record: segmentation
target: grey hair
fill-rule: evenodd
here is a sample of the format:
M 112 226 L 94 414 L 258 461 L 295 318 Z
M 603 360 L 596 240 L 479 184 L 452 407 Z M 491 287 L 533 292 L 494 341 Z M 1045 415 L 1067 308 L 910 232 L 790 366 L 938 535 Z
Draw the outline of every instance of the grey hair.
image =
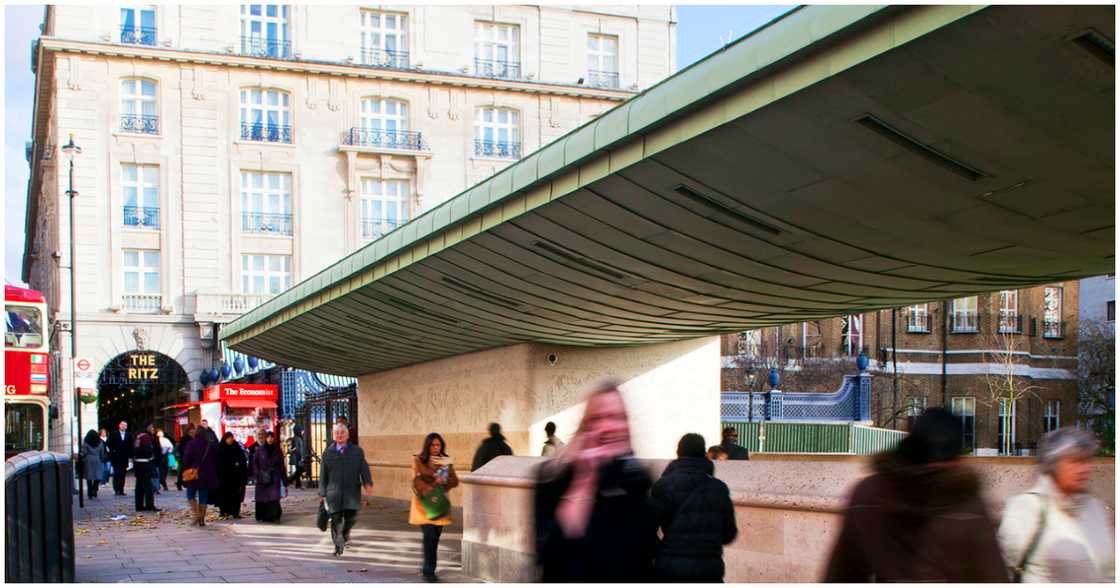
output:
M 348 427 L 344 424 L 340 423 L 336 423 L 333 427 L 332 429 L 332 433 L 340 429 L 344 430 L 348 432 L 350 432 L 349 431 Z
M 1094 454 L 1098 445 L 1096 439 L 1087 430 L 1071 427 L 1064 427 L 1048 433 L 1042 437 L 1039 443 L 1038 458 L 1038 466 L 1041 472 L 1052 476 L 1056 470 L 1060 461 L 1067 458 L 1088 458 Z

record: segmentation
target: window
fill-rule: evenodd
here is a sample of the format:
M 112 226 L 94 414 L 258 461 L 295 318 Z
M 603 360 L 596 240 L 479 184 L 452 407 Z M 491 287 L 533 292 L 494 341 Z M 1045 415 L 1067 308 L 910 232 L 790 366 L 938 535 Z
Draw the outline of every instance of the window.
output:
M 289 7 L 285 5 L 267 5 L 251 4 L 241 6 L 241 54 L 259 57 L 290 58 L 289 23 Z
M 1021 318 L 1018 312 L 1018 290 L 1004 290 L 999 293 L 999 298 L 1000 302 L 998 332 L 1001 333 L 1018 333 L 1022 332 Z
M 1046 287 L 1044 290 L 1044 305 L 1043 338 L 1060 338 L 1063 336 L 1062 309 L 1062 296 L 1063 292 L 1061 287 Z
M 761 330 L 744 331 L 740 334 L 739 345 L 739 354 L 749 357 L 759 357 L 761 350 Z
M 962 432 L 962 443 L 965 450 L 971 453 L 975 450 L 975 397 L 953 397 L 951 400 L 951 412 L 955 415 L 961 418 Z
M 120 43 L 125 44 L 134 44 L 154 46 L 156 42 L 156 35 L 155 6 L 150 6 L 139 7 L 121 8 Z
M 842 352 L 850 356 L 858 355 L 862 351 L 863 343 L 862 335 L 863 329 L 863 315 L 849 315 L 841 318 Z
M 477 75 L 497 78 L 516 79 L 521 77 L 519 58 L 519 27 L 516 25 L 487 22 L 475 22 L 475 69 Z
M 517 111 L 511 109 L 491 107 L 484 107 L 476 110 L 475 125 L 475 156 L 516 159 L 520 158 L 521 152 L 519 138 L 519 116 Z
M 43 328 L 44 322 L 40 311 L 37 307 L 17 304 L 5 304 L 6 317 L 5 340 L 5 348 L 29 349 L 38 348 L 43 345 Z
M 1115 302 L 1113 301 L 1108 301 L 1106 304 L 1106 317 L 1108 321 L 1115 321 L 1115 310 L 1114 306 Z
M 821 340 L 820 325 L 817 321 L 807 321 L 802 324 L 802 343 L 803 347 L 802 358 L 808 358 L 817 357 L 820 353 Z
M 362 10 L 360 15 L 361 23 L 362 63 L 384 67 L 405 68 L 409 67 L 406 15 L 366 10 Z
M 240 95 L 241 139 L 255 141 L 291 143 L 291 129 L 289 119 L 289 94 L 282 91 L 257 88 L 241 89 Z
M 366 239 L 376 239 L 409 220 L 409 198 L 408 182 L 401 180 L 382 180 L 363 177 L 361 181 L 361 236 Z
M 291 287 L 291 257 L 283 255 L 242 254 L 242 289 L 244 294 L 277 294 Z
M 953 300 L 952 332 L 957 333 L 973 333 L 978 332 L 977 296 L 961 298 Z
M 286 173 L 256 172 L 242 171 L 241 179 L 242 231 L 247 232 L 292 235 L 291 190 L 291 175 Z
M 924 412 L 927 407 L 927 398 L 923 396 L 924 397 L 912 397 L 908 400 L 907 409 L 907 418 L 908 430 L 912 430 L 918 417 Z
M 159 122 L 156 92 L 156 83 L 149 80 L 133 78 L 127 78 L 120 81 L 120 131 L 125 132 L 147 134 L 159 134 Z
M 1044 419 L 1043 426 L 1044 434 L 1053 431 L 1060 427 L 1060 400 L 1056 399 L 1046 401 L 1044 409 Z
M 589 34 L 588 39 L 587 53 L 588 83 L 594 87 L 617 89 L 619 86 L 618 55 L 618 37 L 609 35 Z
M 155 312 L 159 310 L 161 305 L 160 268 L 160 252 L 149 250 L 123 250 L 124 289 L 124 306 L 126 310 L 138 312 Z
M 408 128 L 408 107 L 406 102 L 400 100 L 379 98 L 365 98 L 361 100 L 360 127 L 351 130 L 349 144 L 355 145 L 417 150 L 423 148 L 419 133 L 409 133 Z
M 1011 455 L 1017 453 L 1015 446 L 1015 401 L 1012 399 L 1000 398 L 998 404 L 997 437 L 997 444 L 1000 455 Z
M 46 448 L 43 439 L 46 422 L 41 405 L 26 402 L 6 402 L 4 406 L 5 422 L 5 453 L 19 453 L 27 451 L 42 450 Z
M 158 228 L 160 224 L 159 177 L 159 168 L 155 166 L 144 166 L 128 164 L 122 164 L 121 169 L 121 179 L 123 210 L 123 223 L 125 227 L 148 228 Z
M 908 306 L 907 313 L 907 332 L 914 333 L 930 333 L 930 327 L 928 307 L 927 303 Z

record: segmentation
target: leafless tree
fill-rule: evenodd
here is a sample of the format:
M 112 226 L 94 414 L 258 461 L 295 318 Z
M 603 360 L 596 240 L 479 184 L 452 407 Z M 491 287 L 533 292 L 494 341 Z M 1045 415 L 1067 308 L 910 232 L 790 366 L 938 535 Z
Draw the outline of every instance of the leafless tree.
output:
M 1025 364 L 1022 360 L 1025 354 L 1022 350 L 1017 349 L 1017 342 L 1024 339 L 1021 333 L 1004 332 L 997 326 L 982 338 L 983 361 L 987 368 L 984 374 L 985 387 L 987 394 L 977 400 L 990 407 L 998 407 L 1002 401 L 1008 406 L 1014 406 L 1023 399 L 1035 398 L 1041 402 L 1040 391 L 1046 388 L 1035 383 L 1033 379 L 1023 373 Z M 1006 410 L 1003 416 L 999 416 L 999 411 L 995 410 L 996 419 L 1002 419 L 1003 431 L 1009 431 L 1013 428 L 1014 410 Z M 1011 435 L 1004 433 L 1000 450 L 1003 454 L 1011 454 L 1014 448 Z
M 1115 333 L 1112 323 L 1098 320 L 1086 320 L 1079 323 L 1077 380 L 1078 380 L 1078 423 L 1091 427 L 1100 439 L 1102 448 L 1110 452 L 1114 451 L 1115 433 Z

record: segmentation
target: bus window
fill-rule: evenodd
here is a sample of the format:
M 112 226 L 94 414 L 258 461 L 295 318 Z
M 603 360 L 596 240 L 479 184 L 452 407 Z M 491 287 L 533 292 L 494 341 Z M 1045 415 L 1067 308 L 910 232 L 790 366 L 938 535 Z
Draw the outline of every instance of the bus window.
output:
M 5 418 L 5 453 L 7 454 L 44 449 L 43 438 L 44 433 L 43 428 L 44 422 L 43 407 L 37 404 L 6 402 L 4 406 Z
M 9 304 L 5 305 L 6 314 L 5 347 L 10 348 L 37 348 L 43 345 L 42 317 L 39 309 L 32 306 Z

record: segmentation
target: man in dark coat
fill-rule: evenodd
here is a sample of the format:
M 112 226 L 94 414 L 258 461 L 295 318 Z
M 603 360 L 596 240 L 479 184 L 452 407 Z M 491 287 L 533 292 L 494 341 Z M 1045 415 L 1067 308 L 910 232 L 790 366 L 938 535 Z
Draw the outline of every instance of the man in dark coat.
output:
M 728 460 L 749 460 L 749 454 L 747 449 L 737 443 L 738 439 L 738 431 L 733 427 L 725 427 L 722 432 L 722 441 L 721 446 L 726 453 Z
M 153 493 L 155 489 L 153 482 L 158 466 L 158 443 L 153 434 L 154 427 L 150 424 L 138 433 L 133 444 L 133 458 L 134 464 L 133 471 L 136 484 L 134 489 L 135 499 L 136 512 L 151 511 L 157 512 L 162 509 L 155 508 Z
M 349 443 L 350 434 L 347 426 L 340 423 L 335 425 L 332 431 L 334 442 L 323 453 L 321 460 L 321 476 L 319 488 L 320 499 L 330 514 L 330 527 L 336 556 L 342 555 L 344 548 L 350 537 L 350 532 L 354 525 L 357 513 L 361 506 L 361 492 L 372 493 L 372 476 L 362 448 Z
M 133 436 L 127 432 L 127 421 L 121 421 L 118 426 L 118 431 L 109 434 L 106 440 L 110 454 L 110 461 L 112 465 L 113 486 L 115 495 L 120 496 L 125 495 L 124 489 L 125 481 L 129 460 L 132 456 Z
M 706 456 L 704 438 L 691 432 L 680 439 L 677 451 L 678 459 L 670 463 L 651 491 L 650 502 L 663 536 L 654 563 L 654 579 L 662 581 L 703 582 L 721 582 L 724 574 L 722 546 L 731 542 L 737 534 L 734 510 L 727 484 L 713 477 L 714 465 Z
M 824 578 L 824 582 L 926 582 L 947 583 L 978 582 L 1009 582 L 1008 576 L 997 539 L 996 528 L 981 498 L 979 476 L 959 459 L 962 449 L 960 419 L 942 408 L 930 408 L 919 417 L 910 433 L 894 450 L 873 457 L 873 474 L 861 481 L 853 491 Z
M 490 436 L 482 442 L 477 450 L 472 463 L 472 471 L 476 471 L 493 459 L 502 455 L 513 455 L 512 450 L 501 433 L 501 426 L 497 423 L 489 423 L 489 432 Z

